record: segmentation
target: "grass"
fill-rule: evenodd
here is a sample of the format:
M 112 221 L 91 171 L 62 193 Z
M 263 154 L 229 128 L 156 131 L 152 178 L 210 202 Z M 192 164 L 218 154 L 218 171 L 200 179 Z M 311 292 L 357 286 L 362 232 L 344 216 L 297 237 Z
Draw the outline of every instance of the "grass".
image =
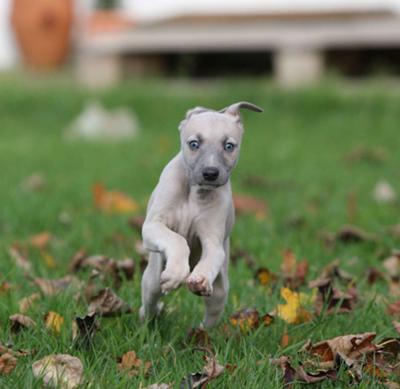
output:
M 188 373 L 198 371 L 203 363 L 201 353 L 194 353 L 184 343 L 188 329 L 200 322 L 203 308 L 201 299 L 182 289 L 166 297 L 167 313 L 151 329 L 139 324 L 137 313 L 140 303 L 140 270 L 136 271 L 134 282 L 124 282 L 117 294 L 134 307 L 135 313 L 118 318 L 102 319 L 93 350 L 82 351 L 71 349 L 71 320 L 86 311 L 86 304 L 73 300 L 73 293 L 68 291 L 51 298 L 43 297 L 28 314 L 40 324 L 45 311 L 53 310 L 61 314 L 66 321 L 60 335 L 52 335 L 43 325 L 15 336 L 10 335 L 8 316 L 18 311 L 18 301 L 36 290 L 35 286 L 24 277 L 8 255 L 8 247 L 13 243 L 26 241 L 33 234 L 48 230 L 57 238 L 50 250 L 58 266 L 49 270 L 38 251 L 29 251 L 35 276 L 53 278 L 65 276 L 70 258 L 82 246 L 91 254 L 103 254 L 116 258 L 135 257 L 134 241 L 140 238 L 127 224 L 128 217 L 105 215 L 93 208 L 91 186 L 99 180 L 109 188 L 124 191 L 139 201 L 143 209 L 163 167 L 178 150 L 178 124 L 187 109 L 197 105 L 220 108 L 239 100 L 248 100 L 265 108 L 265 114 L 244 113 L 246 130 L 240 161 L 232 177 L 234 191 L 256 196 L 267 201 L 270 215 L 262 222 L 250 217 L 238 217 L 232 237 L 232 246 L 247 249 L 257 260 L 257 266 L 267 266 L 278 273 L 283 249 L 291 248 L 298 257 L 310 260 L 310 280 L 317 276 L 322 267 L 333 259 L 340 258 L 343 268 L 355 275 L 362 298 L 357 309 L 349 315 L 323 316 L 305 324 L 289 326 L 278 320 L 268 328 L 261 328 L 247 335 L 225 339 L 221 325 L 210 333 L 220 362 L 236 365 L 236 369 L 210 383 L 209 388 L 282 388 L 281 373 L 268 363 L 269 356 L 294 355 L 308 338 L 317 341 L 344 334 L 376 330 L 379 338 L 396 335 L 380 295 L 388 296 L 387 285 L 379 283 L 371 287 L 366 284 L 365 273 L 369 266 L 379 266 L 381 258 L 400 242 L 387 233 L 387 227 L 399 222 L 399 204 L 377 204 L 370 195 L 378 179 L 387 179 L 400 194 L 400 139 L 398 135 L 400 118 L 400 95 L 379 83 L 355 88 L 331 82 L 316 88 L 291 92 L 281 91 L 263 79 L 210 82 L 167 81 L 153 80 L 133 82 L 97 93 L 84 91 L 65 80 L 36 80 L 4 75 L 0 80 L 0 281 L 7 281 L 15 285 L 10 291 L 0 295 L 0 342 L 12 340 L 16 348 L 36 349 L 36 355 L 21 359 L 12 374 L 0 378 L 0 386 L 6 388 L 39 388 L 42 384 L 32 375 L 31 362 L 53 353 L 69 353 L 79 356 L 84 363 L 86 380 L 96 388 L 124 388 L 160 382 L 175 382 L 176 386 Z M 127 106 L 136 112 L 141 126 L 141 135 L 133 141 L 111 144 L 64 141 L 62 132 L 90 98 L 98 99 L 108 107 Z M 253 272 L 241 261 L 230 268 L 231 292 L 223 322 L 228 322 L 228 315 L 242 307 L 255 307 L 261 312 L 268 312 L 281 302 L 279 288 L 272 290 L 252 283 Z M 329 250 L 318 237 L 319 230 L 335 231 L 342 225 L 350 222 L 378 235 L 380 243 L 338 244 Z M 153 366 L 148 377 L 127 378 L 116 369 L 116 358 L 129 350 L 135 350 L 141 359 L 151 361 Z M 382 147 L 387 157 L 382 163 L 363 160 L 353 163 L 346 162 L 344 156 L 360 145 L 369 148 Z M 48 181 L 45 190 L 38 192 L 24 191 L 20 181 L 35 172 L 42 172 Z M 245 183 L 249 175 L 263 176 L 269 184 L 264 188 L 250 187 Z M 344 372 L 339 383 L 324 382 L 317 387 L 326 388 L 349 387 L 348 377 Z M 295 216 L 303 217 L 305 223 L 299 228 L 290 227 L 286 221 Z M 285 350 L 279 345 L 285 330 L 290 335 L 290 344 Z M 378 382 L 366 380 L 359 387 L 380 387 Z M 356 208 L 349 212 L 349 196 L 355 198 Z M 60 214 L 67 214 L 70 220 L 67 224 L 60 222 Z

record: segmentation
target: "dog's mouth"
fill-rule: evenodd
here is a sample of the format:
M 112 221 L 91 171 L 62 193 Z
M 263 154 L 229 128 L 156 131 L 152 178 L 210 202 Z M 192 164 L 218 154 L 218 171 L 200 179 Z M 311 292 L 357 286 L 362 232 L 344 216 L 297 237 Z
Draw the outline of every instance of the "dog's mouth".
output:
M 210 183 L 202 182 L 198 184 L 202 189 L 209 189 L 209 190 L 217 188 L 221 186 L 223 186 L 219 183 Z

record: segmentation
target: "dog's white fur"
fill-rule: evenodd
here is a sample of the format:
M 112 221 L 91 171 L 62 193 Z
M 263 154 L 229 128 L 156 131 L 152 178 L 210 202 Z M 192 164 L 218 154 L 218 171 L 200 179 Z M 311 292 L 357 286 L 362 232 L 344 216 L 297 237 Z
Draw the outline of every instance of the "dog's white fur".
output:
M 185 283 L 193 293 L 204 296 L 206 309 L 203 324 L 206 328 L 213 326 L 221 317 L 227 297 L 229 287 L 228 272 L 229 246 L 229 236 L 234 223 L 234 212 L 230 181 L 230 174 L 238 158 L 243 131 L 239 113 L 240 108 L 246 108 L 258 112 L 263 112 L 259 107 L 241 101 L 219 112 L 199 107 L 189 111 L 180 126 L 181 152 L 172 159 L 164 169 L 149 202 L 145 221 L 142 230 L 144 246 L 149 252 L 148 264 L 142 279 L 142 306 L 140 312 L 141 319 L 151 318 L 158 314 L 161 306 L 158 301 L 161 296 Z M 219 170 L 218 177 L 210 181 L 204 172 L 210 168 Z M 199 146 L 192 149 L 193 141 Z

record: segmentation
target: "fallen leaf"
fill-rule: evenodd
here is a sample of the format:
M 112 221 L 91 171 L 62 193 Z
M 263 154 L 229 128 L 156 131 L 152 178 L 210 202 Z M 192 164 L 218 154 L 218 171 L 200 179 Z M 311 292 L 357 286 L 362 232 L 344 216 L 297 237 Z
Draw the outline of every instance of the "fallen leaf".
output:
M 262 267 L 256 270 L 255 277 L 261 285 L 268 285 L 276 281 L 278 277 L 267 268 L 263 267 Z
M 400 251 L 393 251 L 391 255 L 383 261 L 383 266 L 388 273 L 390 277 L 399 277 L 400 275 Z
M 248 195 L 234 194 L 233 199 L 235 209 L 238 215 L 245 214 L 250 214 L 254 215 L 257 220 L 264 220 L 267 216 L 267 206 L 265 201 L 256 198 Z
M 41 297 L 39 293 L 34 293 L 22 299 L 19 302 L 19 309 L 21 313 L 25 313 L 26 312 L 31 308 L 36 301 L 40 299 L 40 297 Z
M 20 314 L 14 314 L 9 317 L 10 326 L 11 332 L 15 334 L 17 333 L 23 329 L 32 328 L 36 326 L 36 324 L 34 320 L 33 320 L 28 316 Z
M 25 254 L 22 252 L 20 247 L 16 245 L 14 245 L 9 248 L 9 253 L 10 255 L 13 259 L 18 267 L 19 267 L 23 270 L 28 273 L 31 273 L 32 269 L 32 266 Z
M 96 313 L 102 316 L 118 316 L 124 313 L 129 313 L 133 310 L 122 300 L 109 288 L 105 288 L 92 298 L 88 310 L 88 314 Z
M 289 344 L 290 340 L 290 338 L 287 332 L 284 332 L 284 333 L 281 338 L 280 343 L 280 344 L 282 348 L 286 348 Z
M 231 315 L 229 319 L 231 324 L 235 327 L 239 327 L 242 332 L 246 333 L 252 330 L 256 329 L 262 324 L 266 326 L 270 325 L 273 321 L 273 317 L 268 314 L 261 316 L 257 310 L 253 308 L 247 308 L 240 310 Z
M 381 203 L 389 203 L 395 201 L 397 197 L 395 192 L 393 188 L 390 184 L 390 183 L 385 180 L 382 180 L 378 181 L 373 191 L 372 195 L 376 202 Z
M 92 187 L 93 193 L 94 203 L 97 208 L 106 213 L 113 214 L 121 214 L 132 213 L 138 210 L 138 205 L 135 200 L 134 200 L 125 194 L 121 192 L 115 191 L 107 191 L 102 183 L 97 183 Z
M 336 372 L 332 369 L 324 370 L 317 373 L 313 374 L 306 372 L 303 366 L 293 367 L 289 358 L 290 357 L 282 356 L 280 358 L 270 360 L 271 364 L 280 366 L 283 374 L 283 380 L 286 387 L 290 387 L 295 383 L 315 383 L 320 382 L 326 379 L 336 380 L 337 376 Z
M 4 282 L 1 282 L 0 287 L 0 294 L 2 293 L 6 293 L 10 291 L 13 287 L 14 286 L 10 283 L 6 281 L 2 281 Z
M 46 327 L 53 331 L 55 333 L 59 334 L 64 323 L 64 319 L 61 315 L 56 312 L 52 311 L 49 311 L 49 312 L 45 314 L 44 319 Z
M 307 260 L 298 261 L 294 253 L 290 250 L 285 250 L 283 254 L 283 258 L 281 266 L 281 270 L 284 280 L 284 285 L 291 289 L 296 289 L 303 285 L 305 281 L 308 271 L 309 264 Z
M 400 322 L 398 321 L 392 321 L 392 323 L 394 327 L 398 334 L 400 334 Z
M 241 259 L 243 259 L 247 267 L 251 269 L 254 269 L 256 262 L 256 261 L 253 255 L 248 251 L 242 248 L 237 248 L 237 247 L 232 250 L 231 257 L 231 261 L 233 264 L 237 264 L 237 262 Z
M 99 327 L 99 325 L 96 319 L 96 314 L 92 313 L 83 317 L 76 317 L 72 324 L 72 338 L 78 348 L 87 348 L 91 346 L 93 341 L 94 336 Z
M 312 320 L 312 314 L 305 309 L 303 301 L 306 299 L 306 295 L 298 293 L 293 291 L 288 288 L 281 288 L 281 295 L 287 303 L 285 304 L 281 304 L 277 306 L 277 315 L 283 320 L 290 324 L 297 324 L 306 322 Z
M 378 237 L 365 231 L 355 226 L 350 225 L 346 225 L 341 227 L 336 234 L 336 240 L 345 243 L 349 243 L 370 242 L 376 242 Z
M 202 328 L 196 327 L 198 328 L 191 328 L 187 336 L 187 343 L 194 345 L 198 347 L 203 347 L 210 348 L 211 346 L 211 340 L 209 335 L 207 331 Z
M 49 232 L 45 231 L 35 235 L 31 236 L 29 240 L 30 245 L 31 245 L 36 248 L 41 250 L 45 249 L 48 245 L 52 238 L 52 236 Z
M 144 362 L 140 359 L 139 359 L 134 351 L 129 351 L 124 354 L 119 358 L 118 369 L 120 371 L 126 373 L 129 377 L 133 377 L 139 375 L 142 371 L 143 375 L 147 374 L 151 366 L 151 362 L 149 361 Z
M 74 277 L 70 276 L 65 276 L 64 278 L 52 280 L 49 280 L 41 278 L 34 278 L 34 282 L 40 289 L 44 295 L 50 296 L 54 296 L 70 287 L 74 283 L 77 287 L 80 281 Z
M 388 305 L 387 310 L 388 314 L 394 316 L 399 316 L 400 314 L 400 301 L 396 301 Z
M 27 177 L 21 182 L 21 186 L 23 190 L 30 191 L 39 191 L 43 190 L 46 186 L 47 185 L 47 181 L 43 173 L 39 172 L 36 172 L 31 175 Z
M 17 360 L 14 356 L 9 353 L 5 353 L 0 356 L 0 374 L 3 375 L 8 375 L 13 371 L 16 366 L 17 362 Z
M 172 389 L 173 388 L 172 384 L 160 383 L 162 384 L 153 384 L 144 388 L 143 389 L 168 389 Z M 141 387 L 138 389 L 141 389 Z
M 198 351 L 204 351 L 208 353 L 205 357 L 206 364 L 201 371 L 197 373 L 193 373 L 189 375 L 181 382 L 179 387 L 182 389 L 191 388 L 199 388 L 197 387 L 205 388 L 208 383 L 212 380 L 220 376 L 225 370 L 225 366 L 218 364 L 215 357 L 210 350 L 204 349 L 198 349 Z
M 32 367 L 33 373 L 36 378 L 42 378 L 45 385 L 65 389 L 73 389 L 82 384 L 83 366 L 79 358 L 65 354 L 57 354 L 55 355 L 49 355 L 40 360 L 33 363 Z
M 381 147 L 371 147 L 360 145 L 351 150 L 345 157 L 346 162 L 355 163 L 364 162 L 371 163 L 382 163 L 386 161 L 388 157 L 387 153 L 385 149 Z
M 372 285 L 376 283 L 377 281 L 384 280 L 384 276 L 383 275 L 379 270 L 373 267 L 371 267 L 367 269 L 367 281 L 369 285 Z

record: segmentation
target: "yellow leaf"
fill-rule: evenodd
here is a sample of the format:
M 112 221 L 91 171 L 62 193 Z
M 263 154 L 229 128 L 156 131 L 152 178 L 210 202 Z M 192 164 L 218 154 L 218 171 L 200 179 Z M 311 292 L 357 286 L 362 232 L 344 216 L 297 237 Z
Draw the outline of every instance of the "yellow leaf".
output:
M 49 311 L 45 316 L 44 319 L 46 327 L 56 333 L 60 333 L 61 331 L 61 327 L 63 326 L 64 322 L 64 318 L 59 314 L 53 311 Z
M 103 184 L 98 183 L 93 186 L 93 196 L 96 207 L 104 212 L 108 213 L 121 214 L 132 213 L 138 210 L 138 205 L 136 201 L 125 194 L 121 192 L 117 191 L 107 191 Z
M 303 307 L 302 301 L 306 300 L 305 299 L 306 294 L 300 294 L 296 292 L 292 291 L 288 288 L 281 288 L 281 295 L 287 303 L 278 305 L 277 309 L 277 313 L 279 317 L 285 321 L 290 324 L 297 324 L 302 323 L 308 321 L 312 319 L 312 315 L 306 310 Z

